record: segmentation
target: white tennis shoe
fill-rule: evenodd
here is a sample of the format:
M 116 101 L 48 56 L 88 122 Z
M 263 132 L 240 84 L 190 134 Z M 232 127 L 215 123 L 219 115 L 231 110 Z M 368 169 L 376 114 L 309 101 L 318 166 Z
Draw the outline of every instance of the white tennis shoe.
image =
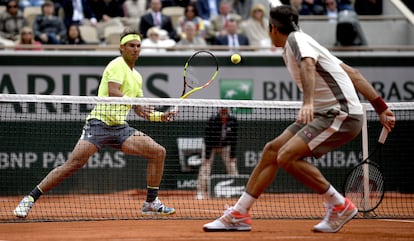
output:
M 157 197 L 153 202 L 144 202 L 143 207 L 142 205 L 141 211 L 143 215 L 170 215 L 175 213 L 177 211 L 173 208 L 171 208 L 164 205 Z
M 354 217 L 355 217 L 358 211 L 354 204 L 347 198 L 345 198 L 345 203 L 342 205 L 331 205 L 327 206 L 327 212 L 325 218 L 318 224 L 313 227 L 313 232 L 320 232 L 333 233 L 337 232 L 348 222 Z
M 208 223 L 203 226 L 203 230 L 206 232 L 214 232 L 235 231 L 251 231 L 251 224 L 252 222 L 251 217 L 248 213 L 246 214 L 241 214 L 237 211 L 232 208 L 234 207 L 229 207 L 220 218 L 215 220 L 215 221 Z

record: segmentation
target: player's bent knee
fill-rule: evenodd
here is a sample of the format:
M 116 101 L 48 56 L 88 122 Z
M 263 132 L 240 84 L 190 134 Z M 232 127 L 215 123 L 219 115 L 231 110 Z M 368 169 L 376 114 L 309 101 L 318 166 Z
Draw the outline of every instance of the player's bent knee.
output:
M 282 149 L 284 150 L 279 150 L 277 157 L 277 162 L 278 166 L 282 168 L 287 171 L 288 170 L 289 170 L 295 160 L 294 153 L 293 154 L 290 150 Z
M 159 148 L 157 150 L 157 155 L 159 159 L 164 160 L 166 156 L 166 150 L 163 146 L 159 146 Z

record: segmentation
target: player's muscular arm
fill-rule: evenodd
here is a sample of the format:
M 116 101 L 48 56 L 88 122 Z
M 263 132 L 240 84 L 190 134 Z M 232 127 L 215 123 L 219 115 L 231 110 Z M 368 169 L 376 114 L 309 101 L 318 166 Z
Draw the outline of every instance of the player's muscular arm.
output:
M 122 97 L 124 95 L 121 91 L 121 89 L 120 91 L 121 85 L 118 83 L 112 82 L 108 82 L 108 95 L 111 97 Z
M 303 103 L 298 115 L 297 119 L 303 123 L 307 123 L 313 120 L 313 115 L 314 109 L 313 105 L 314 95 L 315 83 L 316 79 L 315 74 L 315 60 L 311 58 L 307 57 L 308 58 L 303 58 L 300 64 L 300 74 L 303 92 Z
M 342 62 L 341 66 L 346 72 L 349 76 L 358 92 L 362 94 L 366 99 L 372 103 L 378 98 L 382 100 L 377 92 L 372 86 L 358 70 L 347 65 Z M 395 124 L 395 116 L 393 112 L 385 105 L 385 110 L 381 111 L 376 110 L 380 117 L 380 121 L 383 126 L 389 131 L 391 131 Z
M 375 99 L 379 96 L 375 89 L 372 86 L 358 70 L 347 65 L 343 63 L 342 62 L 341 66 L 349 76 L 358 92 L 362 94 L 368 101 L 371 101 Z

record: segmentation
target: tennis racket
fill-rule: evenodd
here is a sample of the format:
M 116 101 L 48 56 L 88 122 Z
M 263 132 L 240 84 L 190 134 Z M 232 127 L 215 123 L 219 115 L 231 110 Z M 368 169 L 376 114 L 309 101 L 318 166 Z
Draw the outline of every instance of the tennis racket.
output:
M 380 168 L 379 164 L 373 161 L 376 157 L 377 162 L 381 160 L 381 153 L 382 147 L 388 135 L 388 131 L 383 127 L 377 144 L 375 148 L 368 157 L 352 169 L 345 180 L 344 187 L 344 195 L 350 199 L 356 206 L 359 212 L 367 213 L 376 209 L 380 204 L 384 196 L 384 177 Z
M 203 89 L 210 85 L 214 81 L 217 76 L 219 71 L 219 67 L 217 59 L 210 51 L 202 50 L 196 52 L 191 56 L 187 60 L 184 67 L 183 90 L 180 98 L 184 99 L 188 97 L 194 93 Z M 178 106 L 174 106 L 172 111 L 178 111 Z

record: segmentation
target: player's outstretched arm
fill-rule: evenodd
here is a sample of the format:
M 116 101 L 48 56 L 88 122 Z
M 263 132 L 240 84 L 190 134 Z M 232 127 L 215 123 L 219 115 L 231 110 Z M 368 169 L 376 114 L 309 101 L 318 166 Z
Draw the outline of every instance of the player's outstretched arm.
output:
M 381 124 L 390 132 L 395 124 L 395 117 L 394 113 L 390 110 L 382 98 L 368 81 L 358 70 L 347 65 L 343 63 L 341 65 L 352 81 L 354 86 L 358 92 L 362 94 L 372 105 L 379 116 Z

